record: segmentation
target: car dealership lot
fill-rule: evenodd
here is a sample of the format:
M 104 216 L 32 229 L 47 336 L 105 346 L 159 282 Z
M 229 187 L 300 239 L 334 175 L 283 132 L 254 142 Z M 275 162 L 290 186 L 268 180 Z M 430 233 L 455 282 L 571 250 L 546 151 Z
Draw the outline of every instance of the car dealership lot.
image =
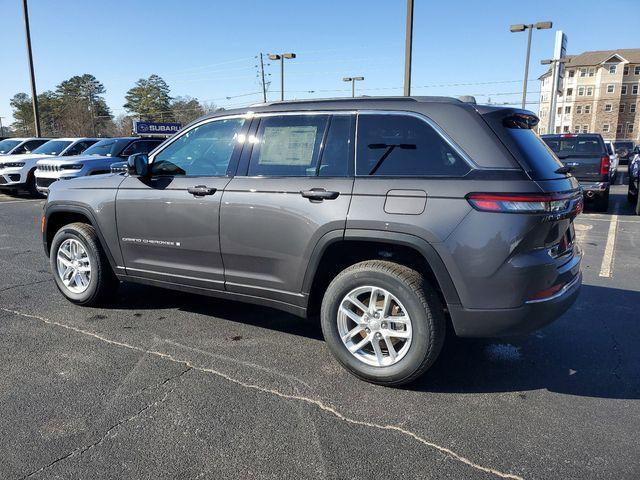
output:
M 55 290 L 38 233 L 42 201 L 0 194 L 0 384 L 1 478 L 385 478 L 633 478 L 640 475 L 640 335 L 638 327 L 640 296 L 640 217 L 633 216 L 625 200 L 626 186 L 614 186 L 608 214 L 587 213 L 579 217 L 575 232 L 585 251 L 583 292 L 572 309 L 559 320 L 538 333 L 521 339 L 449 341 L 435 367 L 410 388 L 390 389 L 361 382 L 350 375 L 331 358 L 316 323 L 264 308 L 135 285 L 122 286 L 116 304 L 108 308 L 80 308 L 69 303 Z

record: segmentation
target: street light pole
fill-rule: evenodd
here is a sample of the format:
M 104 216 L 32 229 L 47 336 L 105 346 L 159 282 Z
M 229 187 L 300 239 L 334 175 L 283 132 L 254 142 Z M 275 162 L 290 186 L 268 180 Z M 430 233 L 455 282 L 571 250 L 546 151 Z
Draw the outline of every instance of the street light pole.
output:
M 30 34 L 27 0 L 23 0 L 23 12 L 25 28 L 27 49 L 31 85 L 35 132 L 36 137 L 41 137 L 40 123 L 35 76 L 34 72 Z
M 269 59 L 274 61 L 276 60 L 280 60 L 281 80 L 281 101 L 285 100 L 284 99 L 284 59 L 292 59 L 296 58 L 296 53 L 284 53 L 280 54 L 268 54 Z
M 363 81 L 365 77 L 361 76 L 357 76 L 359 77 L 345 77 L 344 76 L 343 81 L 347 82 L 351 82 L 352 92 L 352 98 L 356 97 L 355 96 L 355 82 L 358 81 Z
M 407 0 L 406 30 L 405 49 L 405 60 L 404 83 L 404 96 L 410 96 L 411 92 L 411 76 L 412 54 L 412 42 L 413 22 L 414 0 Z
M 545 22 L 539 22 L 535 24 L 515 24 L 510 26 L 510 31 L 513 33 L 520 32 L 528 30 L 528 34 L 527 47 L 525 61 L 525 68 L 522 97 L 522 108 L 525 109 L 526 101 L 528 78 L 530 56 L 532 36 L 532 32 L 534 28 L 538 30 L 545 29 L 552 29 L 553 23 L 549 21 Z

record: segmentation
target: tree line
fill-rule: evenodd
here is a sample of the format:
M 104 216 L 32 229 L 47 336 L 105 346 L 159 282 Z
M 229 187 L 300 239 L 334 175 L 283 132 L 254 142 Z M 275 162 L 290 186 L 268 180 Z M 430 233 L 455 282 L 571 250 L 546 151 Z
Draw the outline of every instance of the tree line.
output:
M 107 90 L 91 73 L 72 77 L 60 83 L 53 91 L 49 90 L 38 95 L 39 111 L 42 135 L 54 137 L 107 136 L 122 136 L 131 135 L 133 120 L 164 122 L 178 122 L 184 125 L 205 114 L 219 109 L 212 103 L 204 103 L 193 97 L 172 97 L 167 83 L 159 76 L 154 74 L 146 78 L 140 78 L 125 96 L 126 102 L 123 106 L 127 113 L 114 116 L 103 97 Z M 35 135 L 34 119 L 31 96 L 22 92 L 14 95 L 10 101 L 13 112 L 14 121 L 11 125 L 9 133 L 14 135 L 31 136 Z M 5 136 L 8 130 L 5 126 Z

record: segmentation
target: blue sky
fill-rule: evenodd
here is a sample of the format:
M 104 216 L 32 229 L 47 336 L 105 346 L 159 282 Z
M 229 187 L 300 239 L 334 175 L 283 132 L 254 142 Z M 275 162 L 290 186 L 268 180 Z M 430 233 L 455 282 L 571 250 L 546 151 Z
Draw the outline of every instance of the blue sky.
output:
M 31 27 L 38 91 L 53 89 L 59 82 L 76 74 L 92 73 L 107 87 L 106 99 L 115 116 L 123 112 L 124 95 L 137 79 L 157 73 L 169 83 L 173 97 L 187 95 L 230 108 L 260 101 L 255 55 L 261 52 L 294 51 L 299 57 L 286 63 L 285 88 L 288 98 L 341 96 L 350 94 L 349 86 L 340 80 L 346 75 L 364 75 L 366 80 L 357 85 L 360 92 L 370 95 L 395 95 L 402 94 L 405 15 L 405 0 L 330 0 L 316 1 L 272 0 L 268 1 L 142 0 L 130 1 L 30 0 Z M 449 1 L 415 0 L 413 93 L 421 95 L 478 95 L 479 102 L 519 102 L 527 34 L 510 34 L 508 24 L 550 20 L 567 33 L 569 54 L 590 50 L 640 47 L 640 38 L 636 25 L 638 0 L 524 1 Z M 12 121 L 9 100 L 16 92 L 29 92 L 21 0 L 0 0 L 0 65 L 0 112 L 4 125 Z M 537 76 L 544 71 L 539 61 L 552 55 L 554 31 L 534 31 L 529 90 L 531 100 L 538 100 Z M 266 68 L 271 74 L 273 92 L 279 90 L 279 66 L 274 63 Z M 278 99 L 279 93 L 270 93 L 270 99 Z M 629 25 L 623 25 L 622 18 L 629 18 Z

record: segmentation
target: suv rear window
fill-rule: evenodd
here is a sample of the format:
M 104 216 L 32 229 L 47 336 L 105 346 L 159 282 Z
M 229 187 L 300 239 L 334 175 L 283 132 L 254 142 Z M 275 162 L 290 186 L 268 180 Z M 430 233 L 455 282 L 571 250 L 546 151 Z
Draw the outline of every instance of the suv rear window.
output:
M 579 136 L 548 136 L 542 137 L 545 142 L 554 152 L 559 158 L 563 158 L 571 156 L 599 156 L 607 153 L 599 137 L 595 136 L 587 136 L 581 135 Z
M 358 130 L 356 166 L 356 175 L 396 176 L 411 177 L 434 176 L 462 176 L 470 171 L 470 167 L 448 142 L 424 120 L 409 115 L 389 114 L 360 114 L 358 118 Z

